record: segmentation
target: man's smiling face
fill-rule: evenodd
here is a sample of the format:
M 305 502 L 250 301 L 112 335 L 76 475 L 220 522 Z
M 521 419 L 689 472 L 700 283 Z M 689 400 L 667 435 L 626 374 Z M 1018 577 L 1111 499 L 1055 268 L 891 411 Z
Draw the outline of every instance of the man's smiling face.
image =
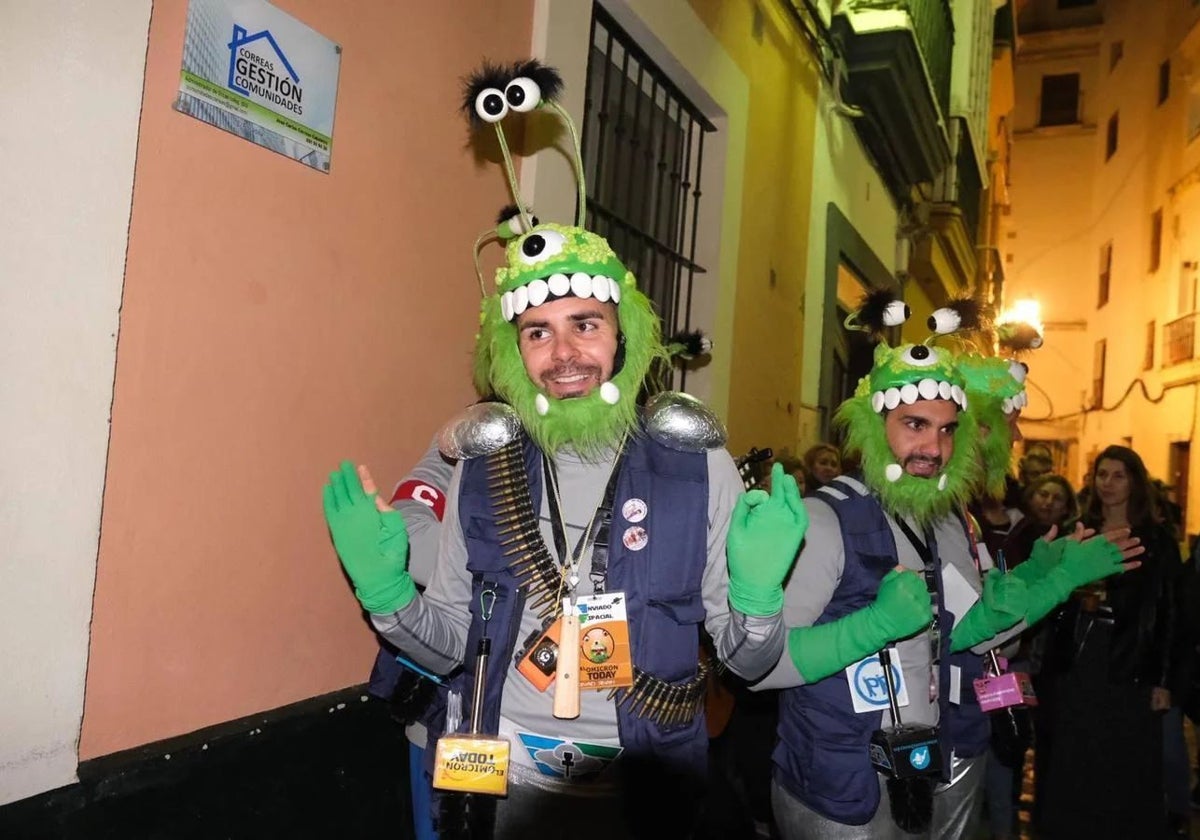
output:
M 560 399 L 585 396 L 612 377 L 618 334 L 616 307 L 612 303 L 571 296 L 554 300 L 526 310 L 516 320 L 520 353 L 530 379 L 549 397 Z
M 936 477 L 954 453 L 954 433 L 958 425 L 958 407 L 952 400 L 936 399 L 932 400 L 919 400 L 911 404 L 902 403 L 886 413 L 885 428 L 888 443 L 896 461 L 907 475 L 926 478 Z

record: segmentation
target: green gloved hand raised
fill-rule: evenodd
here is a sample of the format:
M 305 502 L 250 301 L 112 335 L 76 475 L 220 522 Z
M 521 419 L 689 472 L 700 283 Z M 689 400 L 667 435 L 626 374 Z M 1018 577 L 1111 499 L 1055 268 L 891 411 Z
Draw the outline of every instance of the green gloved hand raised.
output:
M 729 603 L 745 615 L 761 616 L 771 615 L 779 611 L 783 604 L 782 583 L 793 563 L 808 526 L 808 516 L 794 477 L 785 473 L 781 464 L 777 463 L 772 466 L 770 494 L 762 490 L 750 490 L 740 498 L 733 512 L 727 537 L 726 551 L 729 573 Z
M 1016 624 L 1025 617 L 1028 592 L 1026 581 L 1012 574 L 1001 573 L 998 569 L 992 569 L 984 576 L 982 596 L 966 613 L 952 630 L 950 640 L 951 653 L 961 651 L 993 637 Z
M 790 628 L 788 634 L 788 652 L 797 669 L 807 684 L 812 684 L 878 651 L 890 642 L 910 636 L 930 625 L 932 618 L 932 607 L 929 593 L 922 575 L 897 567 L 883 577 L 872 604 L 840 618 L 818 625 Z
M 1082 541 L 1070 538 L 1063 538 L 1055 542 L 1063 542 L 1061 558 L 1042 578 L 1040 584 L 1030 591 L 1025 618 L 1028 624 L 1035 623 L 1068 598 L 1074 589 L 1140 565 L 1140 561 L 1124 562 L 1144 552 L 1139 539 L 1130 537 L 1128 529 L 1122 529 Z
M 378 499 L 374 484 L 365 468 L 357 471 L 352 463 L 345 461 L 332 473 L 323 491 L 324 512 L 339 559 L 355 586 L 355 593 L 363 607 L 373 613 L 387 614 L 405 606 L 416 596 L 416 587 L 407 571 L 408 539 L 404 520 L 401 514 Z
M 1031 587 L 1040 580 L 1047 573 L 1058 564 L 1061 558 L 1066 539 L 1054 539 L 1056 527 L 1044 537 L 1035 540 L 1028 559 L 1011 569 L 1009 573 L 1019 578 Z

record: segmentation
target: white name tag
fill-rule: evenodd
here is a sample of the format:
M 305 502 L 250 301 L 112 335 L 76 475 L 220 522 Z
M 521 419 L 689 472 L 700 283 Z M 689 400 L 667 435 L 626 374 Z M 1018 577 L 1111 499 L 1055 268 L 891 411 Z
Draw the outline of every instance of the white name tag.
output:
M 987 547 L 983 542 L 979 542 L 976 547 L 979 559 L 979 564 L 981 572 L 997 567 Z
M 944 601 L 947 610 L 953 613 L 955 627 L 959 623 L 968 610 L 980 599 L 980 594 L 953 564 L 947 562 L 942 565 L 942 577 Z
M 887 709 L 889 705 L 887 683 L 877 653 L 849 666 L 845 669 L 855 713 L 873 712 Z M 898 706 L 907 706 L 909 702 L 907 687 L 899 654 L 895 648 L 890 648 L 892 676 Z

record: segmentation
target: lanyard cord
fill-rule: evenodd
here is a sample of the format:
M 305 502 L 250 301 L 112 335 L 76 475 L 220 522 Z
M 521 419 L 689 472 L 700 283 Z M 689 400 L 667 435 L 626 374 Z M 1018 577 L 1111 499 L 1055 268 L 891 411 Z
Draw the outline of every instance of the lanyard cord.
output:
M 592 578 L 595 592 L 603 592 L 607 573 L 607 533 L 617 478 L 624 455 L 627 436 L 622 438 L 617 450 L 602 499 L 571 554 L 567 555 L 566 524 L 563 514 L 556 467 L 553 460 L 543 453 L 543 466 L 547 481 L 551 524 L 555 547 L 562 569 L 557 599 L 561 599 L 563 587 L 567 584 L 573 594 L 578 582 L 578 569 L 583 556 L 598 534 L 604 534 L 604 551 L 602 559 L 598 551 L 594 557 Z
M 906 537 L 923 562 L 925 582 L 930 595 L 933 617 L 929 628 L 932 633 L 931 644 L 931 659 L 936 663 L 940 658 L 940 646 L 939 585 L 937 565 L 932 551 L 929 546 L 932 537 L 927 530 L 924 541 L 920 539 L 902 516 L 896 516 L 895 520 Z

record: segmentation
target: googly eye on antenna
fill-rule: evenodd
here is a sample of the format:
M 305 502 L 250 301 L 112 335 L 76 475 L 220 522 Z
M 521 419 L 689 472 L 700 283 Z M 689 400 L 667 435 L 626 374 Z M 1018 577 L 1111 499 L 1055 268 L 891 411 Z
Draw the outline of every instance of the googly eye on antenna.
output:
M 937 309 L 928 317 L 927 326 L 936 336 L 947 335 L 952 333 L 977 331 L 983 328 L 983 311 L 978 301 L 971 297 L 963 297 L 950 300 L 946 306 Z
M 859 309 L 849 314 L 844 321 L 845 329 L 867 332 L 877 338 L 882 338 L 887 329 L 899 326 L 906 322 L 911 315 L 911 311 L 907 304 L 890 289 L 878 289 L 865 294 Z
M 529 113 L 541 107 L 552 109 L 567 127 L 571 140 L 573 160 L 579 195 L 578 225 L 583 227 L 586 205 L 586 192 L 578 134 L 571 116 L 556 101 L 563 88 L 562 79 L 557 70 L 534 59 L 527 59 L 505 66 L 485 61 L 481 67 L 464 80 L 462 107 L 473 131 L 489 123 L 494 128 L 502 153 L 504 166 L 512 194 L 528 227 L 529 212 L 522 204 L 512 163 L 512 158 L 501 122 L 511 113 Z

